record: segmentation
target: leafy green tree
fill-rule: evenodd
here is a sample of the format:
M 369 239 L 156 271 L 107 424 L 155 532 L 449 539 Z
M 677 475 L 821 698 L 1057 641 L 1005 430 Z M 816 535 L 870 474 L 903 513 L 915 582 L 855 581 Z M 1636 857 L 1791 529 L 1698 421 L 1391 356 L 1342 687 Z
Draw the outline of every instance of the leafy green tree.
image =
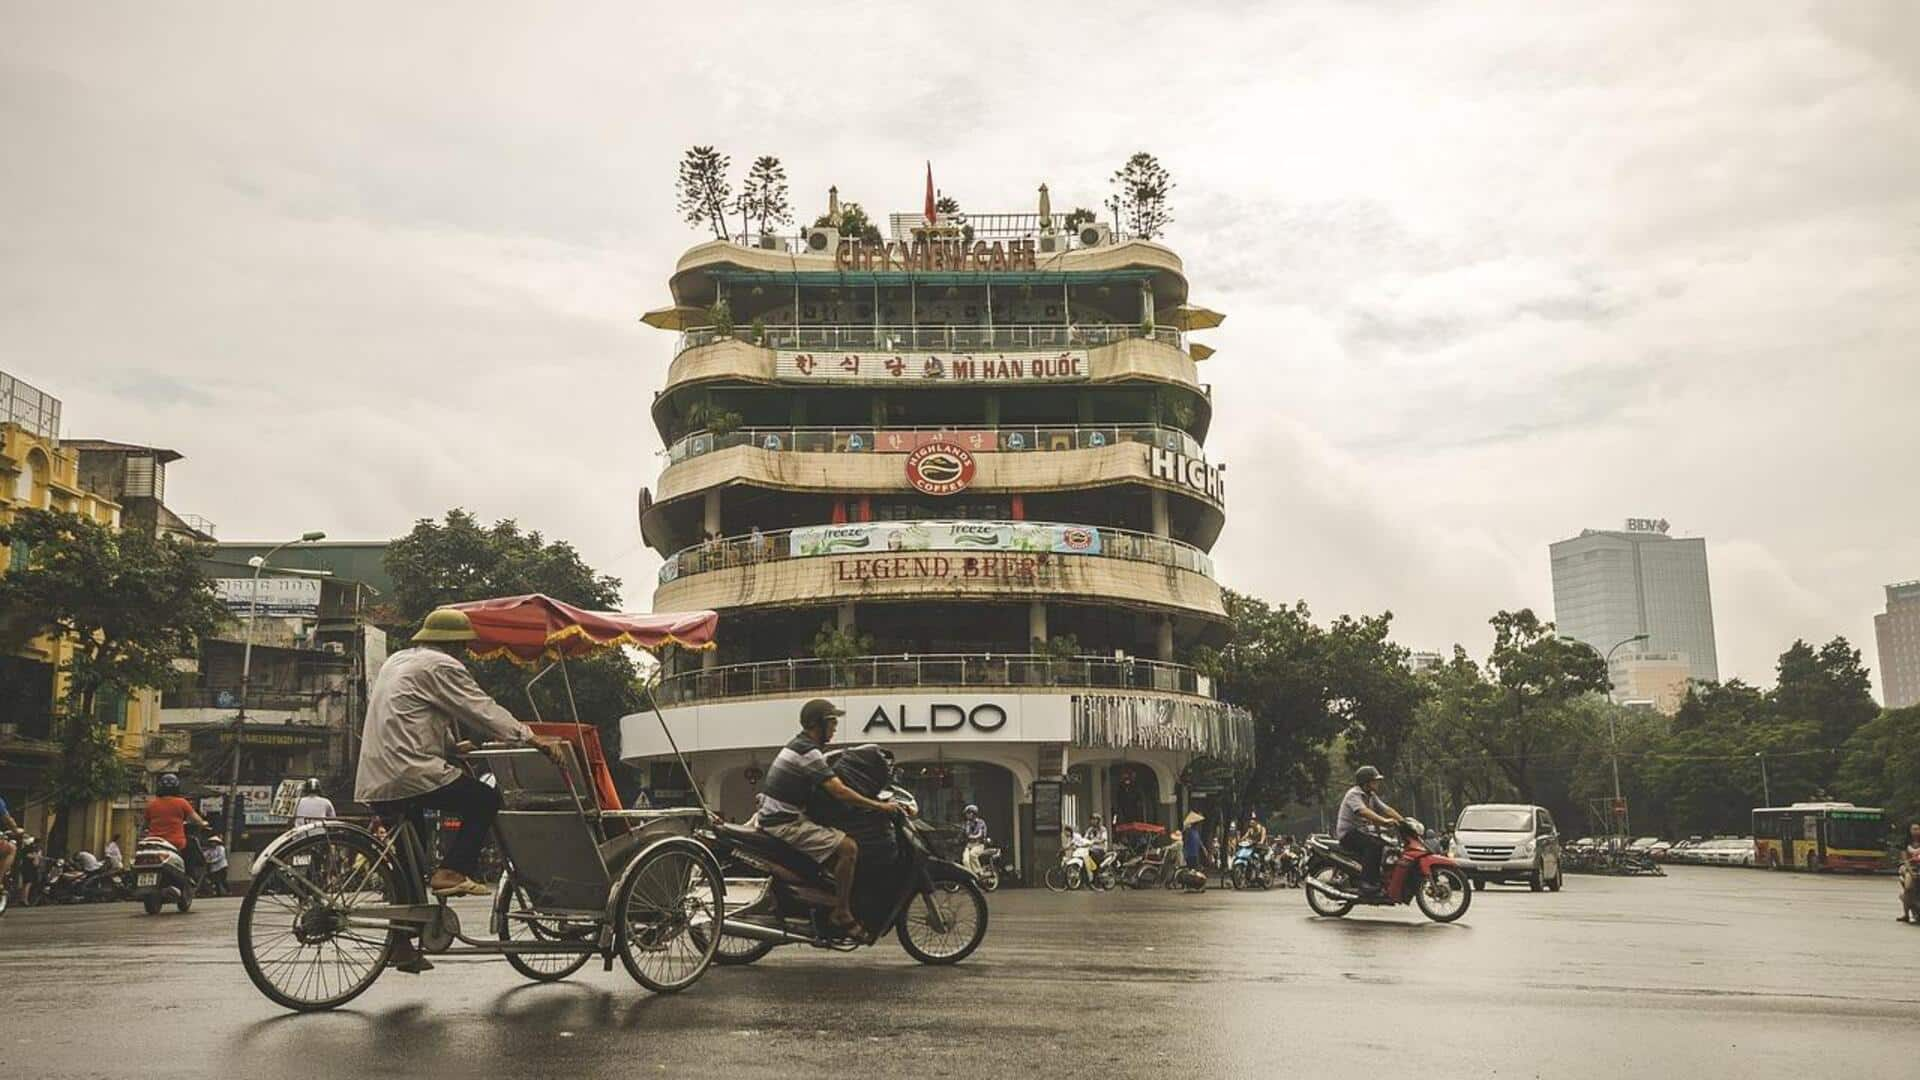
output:
M 1843 746 L 1856 730 L 1879 715 L 1880 709 L 1872 697 L 1870 677 L 1859 652 L 1844 637 L 1836 637 L 1817 650 L 1798 639 L 1778 658 L 1776 686 L 1769 697 L 1775 714 L 1783 720 L 1808 725 L 1816 735 L 1819 745 L 1833 749 Z M 1831 783 L 1839 768 L 1837 756 L 1829 756 L 1819 774 L 1823 787 Z
M 883 239 L 881 231 L 871 220 L 861 203 L 849 201 L 840 204 L 840 214 L 837 221 L 832 215 L 822 215 L 814 221 L 814 227 L 833 227 L 839 229 L 841 237 L 856 239 L 871 243 L 880 243 Z
M 43 634 L 63 638 L 72 646 L 62 668 L 68 681 L 61 725 L 61 755 L 51 775 L 59 824 L 55 843 L 62 843 L 70 809 L 123 791 L 125 779 L 102 700 L 129 697 L 139 690 L 169 687 L 178 676 L 173 660 L 194 654 L 199 639 L 214 632 L 229 616 L 212 591 L 193 547 L 140 530 L 117 530 L 75 514 L 29 508 L 0 526 L 0 542 L 28 555 L 0 576 L 0 622 L 12 646 Z
M 1327 681 L 1323 671 L 1324 632 L 1313 624 L 1305 604 L 1274 608 L 1257 599 L 1227 590 L 1223 597 L 1232 626 L 1231 637 L 1223 648 L 1198 650 L 1196 664 L 1216 680 L 1221 699 L 1250 709 L 1255 723 L 1255 758 L 1237 793 L 1240 804 L 1269 805 L 1309 799 L 1325 788 L 1328 776 L 1327 746 L 1340 730 L 1341 720 L 1330 707 Z
M 716 239 L 727 239 L 726 212 L 731 203 L 731 185 L 727 178 L 731 158 L 712 147 L 695 145 L 686 151 L 678 167 L 677 180 L 678 209 L 689 224 L 697 226 L 704 224 L 712 229 Z
M 1348 764 L 1355 766 L 1370 762 L 1394 772 L 1406 763 L 1402 752 L 1412 730 L 1417 708 L 1426 695 L 1426 684 L 1410 670 L 1408 650 L 1390 640 L 1392 617 L 1391 612 L 1356 619 L 1349 616 L 1338 617 L 1325 632 L 1322 658 L 1331 699 L 1330 708 L 1340 721 Z
M 1848 739 L 1840 771 L 1837 795 L 1861 805 L 1877 805 L 1886 809 L 1903 834 L 1908 823 L 1920 820 L 1920 705 L 1885 711 L 1855 730 Z
M 1586 693 L 1604 693 L 1608 683 L 1603 660 L 1586 646 L 1556 636 L 1553 623 L 1541 620 L 1528 608 L 1513 612 L 1501 611 L 1489 620 L 1495 631 L 1495 643 L 1486 665 L 1501 693 L 1500 707 L 1478 710 L 1471 716 L 1471 729 L 1493 762 L 1505 775 L 1523 802 L 1536 802 L 1534 767 L 1536 757 L 1554 742 L 1564 719 L 1558 709 Z
M 538 531 L 523 531 L 515 521 L 503 520 L 486 527 L 464 509 L 449 510 L 442 523 L 422 518 L 407 535 L 390 543 L 384 563 L 395 584 L 394 624 L 388 631 L 401 638 L 410 637 L 431 610 L 456 602 L 537 593 L 589 610 L 618 610 L 621 605 L 620 580 L 592 570 L 568 542 L 548 540 Z M 582 721 L 597 725 L 610 758 L 618 756 L 618 718 L 643 707 L 634 664 L 624 652 L 615 650 L 568 662 L 567 673 Z M 470 662 L 477 681 L 498 702 L 523 720 L 537 719 L 525 689 L 533 672 L 504 660 Z M 570 719 L 566 683 L 556 675 L 541 680 L 536 689 L 537 716 L 556 721 Z

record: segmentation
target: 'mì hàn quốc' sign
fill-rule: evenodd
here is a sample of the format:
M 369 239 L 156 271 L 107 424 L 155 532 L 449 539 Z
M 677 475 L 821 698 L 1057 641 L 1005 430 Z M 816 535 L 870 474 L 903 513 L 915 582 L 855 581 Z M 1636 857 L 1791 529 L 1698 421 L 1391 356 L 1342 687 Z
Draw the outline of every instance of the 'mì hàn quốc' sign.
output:
M 834 253 L 837 270 L 926 272 L 930 271 L 973 272 L 1031 271 L 1037 268 L 1035 240 L 983 241 L 969 242 L 963 239 L 943 239 L 877 242 L 843 239 Z

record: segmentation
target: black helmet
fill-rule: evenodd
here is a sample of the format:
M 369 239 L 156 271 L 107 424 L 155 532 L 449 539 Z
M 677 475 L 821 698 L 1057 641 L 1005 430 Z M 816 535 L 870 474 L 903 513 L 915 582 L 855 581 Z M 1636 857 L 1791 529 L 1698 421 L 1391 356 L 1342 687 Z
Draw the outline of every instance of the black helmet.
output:
M 318 795 L 321 791 L 320 781 L 316 778 L 309 778 L 304 782 L 303 789 L 303 793 L 309 795 Z
M 156 780 L 156 790 L 159 795 L 167 796 L 178 795 L 180 791 L 180 780 L 176 773 L 162 773 Z
M 1356 770 L 1354 782 L 1357 785 L 1364 785 L 1370 782 L 1384 779 L 1384 774 L 1372 765 L 1365 765 Z

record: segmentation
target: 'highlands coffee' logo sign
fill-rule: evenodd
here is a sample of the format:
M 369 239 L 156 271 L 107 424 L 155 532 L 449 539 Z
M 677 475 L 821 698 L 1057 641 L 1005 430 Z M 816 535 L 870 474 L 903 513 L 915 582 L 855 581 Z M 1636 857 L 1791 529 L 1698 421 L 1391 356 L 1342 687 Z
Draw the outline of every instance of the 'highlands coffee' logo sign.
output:
M 929 495 L 942 496 L 954 494 L 968 488 L 975 474 L 976 468 L 974 459 L 968 451 L 952 443 L 936 442 L 923 445 L 907 456 L 905 468 L 909 483 L 917 490 Z

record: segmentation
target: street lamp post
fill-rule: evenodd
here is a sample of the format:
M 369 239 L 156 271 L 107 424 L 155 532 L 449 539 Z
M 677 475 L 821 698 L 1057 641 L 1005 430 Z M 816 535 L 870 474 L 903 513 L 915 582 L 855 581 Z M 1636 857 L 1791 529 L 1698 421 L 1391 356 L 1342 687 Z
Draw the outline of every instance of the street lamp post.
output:
M 1611 768 L 1613 784 L 1613 808 L 1618 808 L 1622 802 L 1622 796 L 1618 763 L 1616 722 L 1610 708 L 1607 713 L 1609 732 Z M 1640 633 L 1617 642 L 1602 656 L 1606 671 L 1608 704 L 1613 704 L 1613 685 L 1611 679 L 1611 657 L 1620 648 L 1628 644 L 1646 641 L 1651 636 L 1646 633 Z M 1582 640 L 1561 634 L 1561 639 L 1582 645 L 1598 656 L 1602 655 L 1596 647 Z M 1618 821 L 1616 827 L 1624 836 L 1625 824 L 1624 814 L 1610 814 Z
M 243 736 L 250 683 L 250 667 L 255 625 L 259 603 L 258 591 L 260 577 L 270 558 L 286 547 L 325 539 L 325 532 L 311 531 L 294 540 L 284 542 L 272 548 L 263 556 L 257 556 L 250 560 L 253 572 L 245 630 L 238 710 L 233 722 L 232 755 L 228 787 L 223 808 L 227 832 L 225 839 L 228 850 L 237 852 L 244 821 L 239 813 L 238 794 Z

